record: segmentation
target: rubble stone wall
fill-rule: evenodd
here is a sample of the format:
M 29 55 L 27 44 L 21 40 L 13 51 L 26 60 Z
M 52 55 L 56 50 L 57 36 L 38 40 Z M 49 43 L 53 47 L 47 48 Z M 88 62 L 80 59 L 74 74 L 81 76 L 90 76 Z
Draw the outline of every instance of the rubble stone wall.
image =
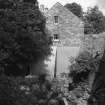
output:
M 68 10 L 63 6 L 59 3 L 58 3 L 54 5 L 48 12 L 46 16 L 47 18 L 47 25 L 46 25 L 52 36 L 55 34 L 58 34 L 59 36 L 59 40 L 58 45 L 71 46 L 79 46 L 81 45 L 81 41 L 83 41 L 84 31 L 84 25 L 81 19 L 80 19 L 71 12 Z M 56 25 L 54 22 L 54 16 L 58 16 L 58 22 Z
M 103 52 L 103 51 L 105 48 L 105 31 L 104 33 L 96 34 L 88 34 L 83 36 L 85 36 L 84 39 L 84 49 L 89 51 L 93 53 L 97 51 L 102 52 Z

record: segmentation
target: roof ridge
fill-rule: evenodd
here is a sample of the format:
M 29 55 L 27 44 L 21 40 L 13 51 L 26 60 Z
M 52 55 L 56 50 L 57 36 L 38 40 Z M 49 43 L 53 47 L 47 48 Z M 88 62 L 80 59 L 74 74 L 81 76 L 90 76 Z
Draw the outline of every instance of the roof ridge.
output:
M 61 6 L 67 11 L 71 14 L 77 18 L 81 21 L 83 20 L 81 19 L 72 12 L 69 10 L 59 2 L 57 2 L 47 11 L 50 11 L 53 7 L 61 5 L 59 6 Z

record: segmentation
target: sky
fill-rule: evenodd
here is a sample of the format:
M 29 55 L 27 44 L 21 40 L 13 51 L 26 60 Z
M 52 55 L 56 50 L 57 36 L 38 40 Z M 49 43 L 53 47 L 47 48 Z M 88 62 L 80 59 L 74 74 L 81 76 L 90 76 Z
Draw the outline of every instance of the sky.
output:
M 87 9 L 87 7 L 93 7 L 95 5 L 99 6 L 99 8 L 105 15 L 105 0 L 38 0 L 39 4 L 39 5 L 44 4 L 46 8 L 47 7 L 50 8 L 57 2 L 59 2 L 63 5 L 67 4 L 65 3 L 70 3 L 75 2 L 81 5 L 84 11 L 88 10 Z

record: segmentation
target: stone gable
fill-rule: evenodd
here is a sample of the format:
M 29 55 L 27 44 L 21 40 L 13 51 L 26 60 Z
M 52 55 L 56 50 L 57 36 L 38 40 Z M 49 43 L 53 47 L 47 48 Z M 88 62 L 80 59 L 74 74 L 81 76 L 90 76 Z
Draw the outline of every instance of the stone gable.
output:
M 48 29 L 52 37 L 56 39 L 54 39 L 54 45 L 56 46 L 52 46 L 52 55 L 48 58 L 49 60 L 44 62 L 46 64 L 48 64 L 47 69 L 50 75 L 54 76 L 55 74 L 58 75 L 62 74 L 63 73 L 67 73 L 69 72 L 70 60 L 71 57 L 76 58 L 78 55 L 79 54 L 81 45 L 83 45 L 84 31 L 84 25 L 82 21 L 76 16 L 62 5 L 60 3 L 56 3 L 51 9 L 44 13 L 44 14 L 46 17 L 46 26 Z M 41 63 L 43 66 L 43 62 L 39 62 L 37 65 L 39 66 L 34 65 L 36 66 L 34 67 L 41 67 Z M 37 68 L 33 68 L 33 70 L 35 69 L 39 69 Z M 44 10 L 43 7 L 42 5 L 42 10 Z
M 60 3 L 56 3 L 50 10 L 49 9 L 46 15 L 47 20 L 46 24 L 47 22 L 46 26 L 50 32 L 50 33 L 53 38 L 54 34 L 57 34 L 59 38 L 58 37 L 59 41 L 57 41 L 57 45 L 75 46 L 81 46 L 84 35 L 84 26 L 82 20 L 80 19 L 67 9 L 62 5 Z M 56 25 L 54 22 L 54 16 L 58 16 L 58 22 Z

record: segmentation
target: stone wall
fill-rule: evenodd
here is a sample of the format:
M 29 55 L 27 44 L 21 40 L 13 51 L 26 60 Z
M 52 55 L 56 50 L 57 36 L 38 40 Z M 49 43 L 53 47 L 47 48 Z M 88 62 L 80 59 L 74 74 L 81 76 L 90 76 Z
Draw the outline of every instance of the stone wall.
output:
M 59 36 L 59 42 L 58 44 L 66 46 L 80 46 L 81 44 L 82 38 L 83 40 L 84 29 L 84 25 L 82 21 L 76 16 L 72 13 L 59 3 L 56 3 L 48 12 L 46 16 L 47 18 L 47 25 L 46 25 L 52 36 L 55 34 L 58 34 Z M 57 20 L 59 21 L 56 25 L 54 22 L 54 16 L 58 16 L 59 19 Z
M 102 52 L 103 52 L 103 51 L 105 47 L 104 48 L 105 44 L 105 31 L 104 33 L 96 34 L 88 34 L 83 36 L 85 36 L 84 39 L 84 50 L 87 50 L 93 53 L 97 51 Z

